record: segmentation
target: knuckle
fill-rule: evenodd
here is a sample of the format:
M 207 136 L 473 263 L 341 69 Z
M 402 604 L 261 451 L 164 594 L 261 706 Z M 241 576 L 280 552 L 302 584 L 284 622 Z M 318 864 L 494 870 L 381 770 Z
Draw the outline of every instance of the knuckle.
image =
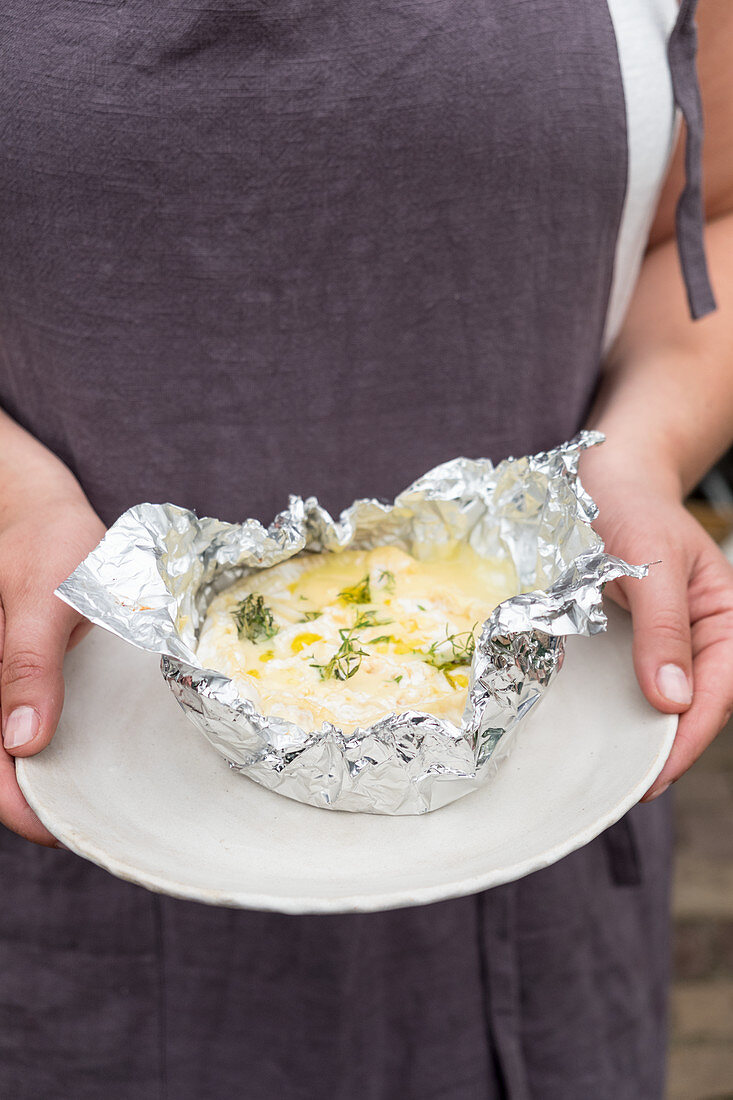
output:
M 670 608 L 660 608 L 655 611 L 646 625 L 646 631 L 658 639 L 673 643 L 688 642 L 690 629 L 689 621 L 677 612 Z
M 2 667 L 3 686 L 20 682 L 32 682 L 44 679 L 48 674 L 48 665 L 38 654 L 30 650 L 21 649 L 5 654 Z

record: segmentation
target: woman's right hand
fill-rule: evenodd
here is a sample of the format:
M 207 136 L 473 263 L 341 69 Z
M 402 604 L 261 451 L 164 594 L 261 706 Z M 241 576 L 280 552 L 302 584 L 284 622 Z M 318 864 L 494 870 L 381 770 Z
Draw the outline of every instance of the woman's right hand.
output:
M 8 475 L 0 480 L 0 705 L 3 745 L 0 751 L 0 823 L 29 840 L 49 847 L 58 844 L 25 801 L 15 776 L 15 758 L 33 755 L 43 749 L 53 736 L 63 705 L 64 685 L 62 670 L 64 654 L 90 630 L 90 624 L 53 594 L 55 588 L 65 579 L 99 541 L 105 530 L 71 473 L 52 455 L 24 433 L 23 447 L 33 446 L 31 463 L 18 462 L 18 451 L 13 452 L 14 461 L 1 463 Z M 11 422 L 1 413 L 0 433 Z M 21 430 L 12 424 L 12 435 Z

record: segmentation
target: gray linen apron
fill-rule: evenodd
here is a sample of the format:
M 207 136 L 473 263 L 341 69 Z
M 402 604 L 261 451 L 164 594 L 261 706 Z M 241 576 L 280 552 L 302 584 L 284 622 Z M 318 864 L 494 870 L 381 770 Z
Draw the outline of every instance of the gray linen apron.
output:
M 458 454 L 502 456 L 541 449 L 571 436 L 583 421 L 595 387 L 626 174 L 624 102 L 613 30 L 602 0 L 432 0 L 281 0 L 225 0 L 214 6 L 191 0 L 7 0 L 0 21 L 0 403 L 72 468 L 105 522 L 139 500 L 170 501 L 227 519 L 272 518 L 291 492 L 316 493 L 334 511 L 361 495 L 390 497 L 428 467 Z M 297 917 L 216 909 L 148 894 L 69 854 L 35 848 L 0 829 L 0 1096 L 21 1099 L 295 1098 L 633 1100 L 662 1096 L 670 834 L 667 800 L 636 809 L 608 833 L 552 868 L 484 894 L 421 908 L 369 915 Z M 685 2 L 671 48 L 677 99 L 692 122 L 679 240 L 693 313 L 712 306 L 700 246 L 699 143 L 691 3 Z

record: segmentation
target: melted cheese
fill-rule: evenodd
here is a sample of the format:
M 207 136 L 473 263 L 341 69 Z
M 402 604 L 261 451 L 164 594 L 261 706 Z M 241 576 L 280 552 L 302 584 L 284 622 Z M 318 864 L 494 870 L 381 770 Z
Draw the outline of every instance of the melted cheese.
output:
M 433 548 L 420 560 L 394 546 L 332 554 L 306 553 L 248 577 L 218 595 L 210 605 L 199 639 L 197 654 L 203 665 L 227 674 L 262 713 L 285 718 L 307 729 L 318 728 L 325 720 L 348 732 L 375 722 L 386 715 L 415 709 L 460 723 L 467 696 L 469 661 L 444 669 L 436 667 L 464 656 L 471 632 L 477 637 L 483 622 L 498 603 L 519 591 L 512 563 L 482 558 L 465 543 L 453 543 Z M 261 596 L 273 619 L 273 636 L 238 637 L 236 607 L 248 596 Z M 346 640 L 359 653 L 339 661 Z M 368 602 L 350 602 L 345 589 L 361 588 L 351 595 L 368 597 Z

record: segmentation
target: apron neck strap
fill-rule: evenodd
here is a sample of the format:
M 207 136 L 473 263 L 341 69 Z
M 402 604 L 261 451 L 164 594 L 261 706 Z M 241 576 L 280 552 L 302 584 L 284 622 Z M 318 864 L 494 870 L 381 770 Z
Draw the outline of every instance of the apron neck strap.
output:
M 685 185 L 676 207 L 676 231 L 678 251 L 692 318 L 698 319 L 715 310 L 716 304 L 708 272 L 704 246 L 704 216 L 702 190 L 702 146 L 703 124 L 702 108 L 696 72 L 697 32 L 694 16 L 698 0 L 681 0 L 678 16 L 668 43 L 668 56 L 675 102 L 683 115 L 686 125 L 685 170 Z

